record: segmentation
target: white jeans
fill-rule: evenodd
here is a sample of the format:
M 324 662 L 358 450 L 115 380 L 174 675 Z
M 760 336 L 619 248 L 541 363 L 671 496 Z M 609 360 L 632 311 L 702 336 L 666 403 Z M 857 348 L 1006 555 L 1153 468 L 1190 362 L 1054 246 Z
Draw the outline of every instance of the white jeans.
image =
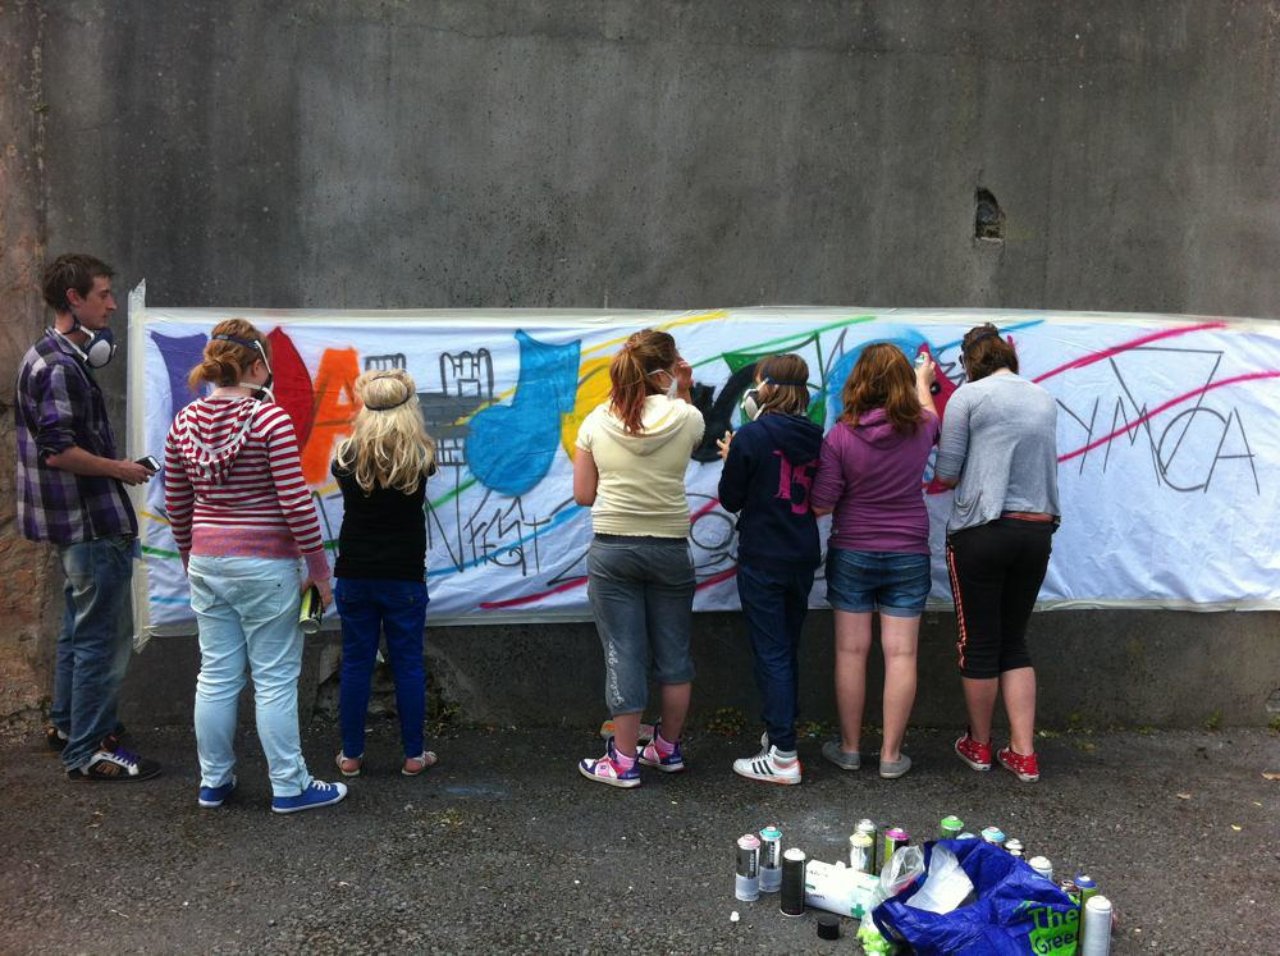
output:
M 298 564 L 292 559 L 192 556 L 189 563 L 190 602 L 198 623 L 201 664 L 196 687 L 194 719 L 202 786 L 217 787 L 230 781 L 235 765 L 234 743 L 238 699 L 249 670 L 254 684 L 257 731 L 268 764 L 274 796 L 295 796 L 312 782 L 301 753 L 297 707 L 297 688 L 304 642 L 299 626 L 300 582 Z

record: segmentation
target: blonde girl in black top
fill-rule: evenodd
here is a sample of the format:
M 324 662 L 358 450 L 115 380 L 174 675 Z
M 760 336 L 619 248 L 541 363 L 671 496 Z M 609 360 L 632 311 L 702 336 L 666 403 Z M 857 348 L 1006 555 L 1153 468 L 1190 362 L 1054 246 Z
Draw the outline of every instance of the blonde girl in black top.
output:
M 425 431 L 413 379 L 403 370 L 366 372 L 355 381 L 355 393 L 364 406 L 356 416 L 353 434 L 339 445 L 331 469 L 343 493 L 344 515 L 340 533 L 334 596 L 342 620 L 343 650 L 340 680 L 340 723 L 343 747 L 335 760 L 343 776 L 359 776 L 364 762 L 364 727 L 380 634 L 384 634 L 393 677 L 403 746 L 402 774 L 415 777 L 436 762 L 436 755 L 425 748 L 423 729 L 426 703 L 424 633 L 428 596 L 425 581 L 426 536 L 424 507 L 426 479 L 435 472 L 435 444 Z

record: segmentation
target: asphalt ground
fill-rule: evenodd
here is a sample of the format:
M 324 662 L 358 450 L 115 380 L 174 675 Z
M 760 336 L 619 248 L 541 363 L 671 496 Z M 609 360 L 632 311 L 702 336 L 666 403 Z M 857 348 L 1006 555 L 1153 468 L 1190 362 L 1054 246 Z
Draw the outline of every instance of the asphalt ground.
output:
M 31 727 L 0 739 L 0 835 L 6 856 L 0 879 L 6 926 L 0 945 L 5 953 L 697 952 L 858 953 L 851 920 L 836 943 L 817 939 L 815 914 L 785 918 L 774 895 L 744 904 L 733 899 L 734 843 L 739 835 L 773 823 L 814 859 L 837 860 L 857 819 L 867 816 L 931 838 L 942 816 L 956 813 L 974 829 L 995 823 L 1053 861 L 1058 875 L 1087 870 L 1113 902 L 1117 917 L 1112 953 L 1276 953 L 1280 918 L 1280 779 L 1280 735 L 1270 731 L 1072 733 L 1040 740 L 1043 780 L 1027 786 L 1001 770 L 973 773 L 951 754 L 952 734 L 912 730 L 906 747 L 916 766 L 899 781 L 881 781 L 872 769 L 844 772 L 821 760 L 818 739 L 804 740 L 805 782 L 796 788 L 766 785 L 735 778 L 730 761 L 753 752 L 754 735 L 701 733 L 687 743 L 688 772 L 671 775 L 650 772 L 636 791 L 615 790 L 580 778 L 575 760 L 602 750 L 592 731 L 454 730 L 432 741 L 442 762 L 419 779 L 401 777 L 394 725 L 381 720 L 371 729 L 366 770 L 342 805 L 292 816 L 272 815 L 266 768 L 252 732 L 241 733 L 240 790 L 223 809 L 200 810 L 193 735 L 189 731 L 136 729 L 132 742 L 166 766 L 161 778 L 138 784 L 71 783 Z M 337 728 L 319 720 L 305 729 L 304 744 L 313 774 L 332 780 Z

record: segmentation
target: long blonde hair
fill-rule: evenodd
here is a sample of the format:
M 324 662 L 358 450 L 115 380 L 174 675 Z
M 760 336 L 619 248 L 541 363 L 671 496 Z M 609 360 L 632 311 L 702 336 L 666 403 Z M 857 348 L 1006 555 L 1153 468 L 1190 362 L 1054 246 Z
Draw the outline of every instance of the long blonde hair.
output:
M 356 415 L 353 434 L 338 445 L 335 460 L 340 469 L 351 473 L 365 494 L 371 494 L 375 487 L 393 488 L 405 494 L 415 494 L 421 481 L 435 469 L 435 443 L 426 432 L 413 379 L 403 369 L 365 372 L 355 380 L 355 392 L 363 407 Z

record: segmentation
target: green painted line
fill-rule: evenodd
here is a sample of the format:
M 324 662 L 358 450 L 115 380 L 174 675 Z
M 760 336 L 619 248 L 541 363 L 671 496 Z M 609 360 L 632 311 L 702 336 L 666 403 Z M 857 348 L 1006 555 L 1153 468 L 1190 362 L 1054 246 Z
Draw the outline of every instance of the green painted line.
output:
M 477 479 L 473 476 L 453 490 L 437 499 L 430 501 L 430 507 L 434 508 L 438 508 L 442 505 L 447 503 L 477 483 Z
M 834 329 L 844 328 L 850 326 L 875 321 L 878 316 L 868 315 L 844 320 L 814 329 L 808 329 L 804 331 L 759 343 L 753 343 L 749 349 L 737 349 L 733 351 L 748 351 L 755 352 L 769 349 L 790 342 L 801 341 Z M 693 363 L 691 367 L 696 368 L 703 365 L 721 361 L 724 353 Z

